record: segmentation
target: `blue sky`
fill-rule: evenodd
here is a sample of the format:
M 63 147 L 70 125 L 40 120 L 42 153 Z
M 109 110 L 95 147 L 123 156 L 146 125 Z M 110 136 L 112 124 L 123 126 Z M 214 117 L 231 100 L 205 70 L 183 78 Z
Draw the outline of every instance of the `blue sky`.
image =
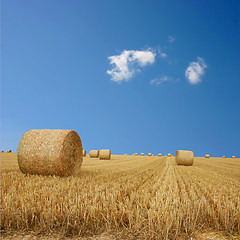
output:
M 179 149 L 192 150 L 197 157 L 208 153 L 213 156 L 232 155 L 240 156 L 240 63 L 239 59 L 240 47 L 240 0 L 222 1 L 192 1 L 188 0 L 152 1 L 123 0 L 119 1 L 45 0 L 2 0 L 1 7 L 1 150 L 16 149 L 22 136 L 28 129 L 75 129 L 81 137 L 84 149 L 88 151 L 92 149 L 110 148 L 113 154 L 131 154 L 135 152 L 173 154 Z

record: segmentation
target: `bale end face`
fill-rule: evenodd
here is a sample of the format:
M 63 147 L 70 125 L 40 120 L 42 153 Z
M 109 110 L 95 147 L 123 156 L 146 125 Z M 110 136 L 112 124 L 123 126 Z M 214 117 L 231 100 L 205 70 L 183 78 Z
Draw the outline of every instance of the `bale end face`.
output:
M 111 158 L 111 150 L 109 149 L 101 149 L 99 153 L 99 158 L 102 160 L 110 160 Z
M 194 161 L 194 155 L 192 151 L 180 150 L 179 150 L 176 152 L 175 159 L 177 165 L 192 166 Z

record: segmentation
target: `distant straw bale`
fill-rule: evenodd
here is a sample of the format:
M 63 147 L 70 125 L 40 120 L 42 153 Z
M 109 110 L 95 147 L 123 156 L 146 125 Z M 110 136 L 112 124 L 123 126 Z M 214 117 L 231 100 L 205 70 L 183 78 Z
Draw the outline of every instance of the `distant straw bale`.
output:
M 152 153 L 148 153 L 148 156 L 152 156 Z
M 111 150 L 107 149 L 101 149 L 99 153 L 99 158 L 102 159 L 108 160 L 111 159 Z
M 223 156 L 223 158 L 226 158 L 226 156 Z
M 151 155 L 154 156 L 154 154 Z
M 206 153 L 205 158 L 209 158 L 210 156 L 211 155 L 207 154 Z
M 133 156 L 138 156 L 138 153 L 134 153 Z
M 90 158 L 98 158 L 99 156 L 99 151 L 97 150 L 91 150 L 89 153 Z
M 82 144 L 81 140 L 79 136 L 76 131 L 70 130 L 60 130 L 41 129 L 37 130 L 30 130 L 25 133 L 22 137 L 19 144 L 18 149 L 18 164 L 21 171 L 26 174 L 53 175 L 63 176 L 78 175 L 79 173 L 82 162 Z
M 180 150 L 179 149 L 176 153 L 175 158 L 176 164 L 179 165 L 192 166 L 194 161 L 194 155 L 192 151 Z
M 230 157 L 233 158 L 235 158 L 235 156 Z
M 123 155 L 127 155 L 129 154 L 125 154 Z
M 144 153 L 141 153 L 141 156 L 144 156 Z
M 86 150 L 83 150 L 82 152 L 83 156 L 86 156 Z
M 1 153 L 5 152 L 3 151 L 2 149 Z
M 172 156 L 171 153 L 167 153 L 169 154 L 166 156 L 171 157 Z
M 11 150 L 7 150 L 7 153 L 11 153 L 13 151 Z
M 159 156 L 159 157 L 163 155 L 161 153 L 157 155 Z

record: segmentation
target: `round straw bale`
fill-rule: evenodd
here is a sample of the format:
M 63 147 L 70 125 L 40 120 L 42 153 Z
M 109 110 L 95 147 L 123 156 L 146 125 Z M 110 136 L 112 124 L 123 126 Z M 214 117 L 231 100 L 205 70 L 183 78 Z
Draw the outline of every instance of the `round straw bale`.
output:
M 3 153 L 5 151 L 2 150 L 1 152 Z
M 205 158 L 209 158 L 210 156 L 211 155 L 207 154 L 206 153 Z
M 148 156 L 152 156 L 152 153 L 148 153 Z
M 79 136 L 76 131 L 70 130 L 60 130 L 40 129 L 38 130 L 30 130 L 25 133 L 22 137 L 19 144 L 18 149 L 18 164 L 21 171 L 26 174 L 28 173 L 32 174 L 49 175 L 67 176 L 72 175 L 79 174 L 80 169 L 82 162 L 82 144 L 81 140 Z
M 157 155 L 159 156 L 159 157 L 163 155 L 161 153 Z
M 91 150 L 89 153 L 90 158 L 98 158 L 99 154 L 99 151 L 97 150 Z
M 223 158 L 226 158 L 226 156 L 223 156 Z
M 235 158 L 235 156 L 230 157 L 233 158 Z
M 12 151 L 11 150 L 7 150 L 7 153 L 11 153 Z
M 175 158 L 176 164 L 179 165 L 192 166 L 194 161 L 194 155 L 192 151 L 180 150 L 179 149 L 176 153 Z
M 82 153 L 83 156 L 86 156 L 86 150 L 83 150 Z
M 108 160 L 111 159 L 111 150 L 107 149 L 101 149 L 99 153 L 99 157 L 100 159 L 104 159 Z
M 141 156 L 144 156 L 144 153 L 141 153 Z
M 134 153 L 133 156 L 138 156 L 138 153 Z
M 171 157 L 172 156 L 171 153 L 167 153 L 169 154 L 166 156 Z

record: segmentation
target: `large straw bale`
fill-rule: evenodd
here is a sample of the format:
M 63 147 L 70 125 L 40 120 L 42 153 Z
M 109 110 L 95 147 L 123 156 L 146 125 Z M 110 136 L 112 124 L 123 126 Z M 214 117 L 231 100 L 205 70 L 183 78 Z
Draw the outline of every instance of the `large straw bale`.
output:
M 235 156 L 230 157 L 233 158 L 235 158 Z
M 152 153 L 148 153 L 148 156 L 152 156 Z
M 194 155 L 192 151 L 180 150 L 179 149 L 176 153 L 175 158 L 176 164 L 179 165 L 192 166 L 194 161 Z
M 78 175 L 79 173 L 82 162 L 82 144 L 81 140 L 79 136 L 76 131 L 70 130 L 60 130 L 42 129 L 37 130 L 30 130 L 25 133 L 22 137 L 19 144 L 18 149 L 18 164 L 21 171 L 26 174 L 54 175 L 63 176 Z
M 90 158 L 98 158 L 99 156 L 99 151 L 97 150 L 91 150 L 89 153 Z
M 11 153 L 13 151 L 11 150 L 7 150 L 7 153 Z
M 159 157 L 163 155 L 161 153 L 157 155 L 159 156 Z
M 82 152 L 83 156 L 86 156 L 86 150 L 83 150 Z
M 102 159 L 108 160 L 111 159 L 111 150 L 109 149 L 101 149 L 99 153 L 99 158 Z
M 144 156 L 144 153 L 141 153 L 141 156 Z
M 166 156 L 171 157 L 172 156 L 171 153 L 167 153 L 169 154 Z
M 207 154 L 206 153 L 205 158 L 209 158 L 210 156 L 211 155 Z
M 223 156 L 223 158 L 226 158 L 226 156 Z

